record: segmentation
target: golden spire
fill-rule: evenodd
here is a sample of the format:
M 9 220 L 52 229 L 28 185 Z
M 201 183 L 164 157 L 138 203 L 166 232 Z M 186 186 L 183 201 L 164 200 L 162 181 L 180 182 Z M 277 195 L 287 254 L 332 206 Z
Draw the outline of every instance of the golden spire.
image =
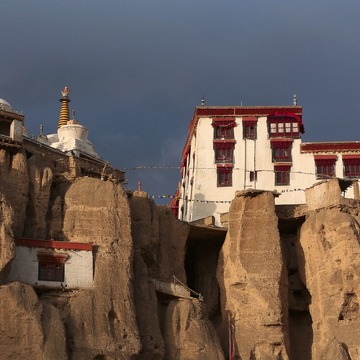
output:
M 62 126 L 67 125 L 67 123 L 70 119 L 69 114 L 69 102 L 71 101 L 68 97 L 69 91 L 70 91 L 68 87 L 65 87 L 63 91 L 61 91 L 62 95 L 62 97 L 59 101 L 61 102 L 61 106 L 60 115 L 58 123 L 58 128 L 60 128 Z

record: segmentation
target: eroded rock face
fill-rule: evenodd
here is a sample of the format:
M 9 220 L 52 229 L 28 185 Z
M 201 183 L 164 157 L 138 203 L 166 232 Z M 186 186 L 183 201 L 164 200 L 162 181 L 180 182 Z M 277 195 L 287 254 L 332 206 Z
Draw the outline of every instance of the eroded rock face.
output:
M 0 172 L 1 176 L 0 187 L 0 192 L 13 211 L 17 216 L 13 218 L 12 229 L 14 236 L 22 236 L 24 230 L 26 214 L 26 210 L 28 202 L 29 180 L 26 155 L 24 150 L 20 150 L 14 153 L 0 148 Z
M 0 279 L 4 279 L 6 276 L 6 272 L 3 270 L 6 269 L 10 262 L 15 256 L 15 247 L 13 233 L 14 216 L 12 207 L 8 204 L 3 194 L 0 191 Z
M 63 232 L 65 237 L 71 241 L 84 242 L 94 242 L 95 246 L 94 290 L 81 290 L 77 296 L 71 296 L 69 316 L 66 321 L 68 332 L 70 347 L 73 359 L 89 359 L 98 356 L 105 356 L 109 359 L 134 359 L 139 352 L 141 348 L 134 304 L 133 291 L 133 250 L 130 225 L 130 212 L 126 194 L 121 185 L 90 178 L 83 178 L 75 181 L 69 188 L 65 195 L 65 204 L 64 225 Z
M 221 298 L 222 326 L 218 331 L 221 335 L 223 349 L 228 348 L 228 339 L 227 339 L 229 320 L 234 324 L 235 332 L 235 354 L 243 359 L 249 359 L 251 355 L 253 359 L 288 359 L 287 298 L 286 280 L 276 216 L 273 193 L 268 192 L 240 192 L 233 201 L 230 208 L 228 232 L 219 257 L 217 277 L 220 286 Z M 260 354 L 268 353 L 267 349 L 271 349 L 266 358 Z
M 360 330 L 360 313 L 359 300 L 360 278 L 359 257 L 360 251 L 359 236 L 360 232 L 359 217 L 344 211 L 338 206 L 309 212 L 305 222 L 301 228 L 300 238 L 298 251 L 301 279 L 311 295 L 311 302 L 309 307 L 313 324 L 313 338 L 312 355 L 314 359 L 320 358 L 324 353 L 328 353 L 329 339 L 338 338 L 348 349 L 349 354 L 352 359 L 360 358 L 360 340 L 358 334 Z
M 47 216 L 49 205 L 53 175 L 52 169 L 46 165 L 39 155 L 33 155 L 28 161 L 29 177 L 30 181 L 29 194 L 29 200 L 27 211 L 26 226 L 24 236 L 27 237 L 39 239 L 48 239 L 48 221 Z
M 195 359 L 204 360 L 220 360 L 225 359 L 216 332 L 208 318 L 205 305 L 197 300 L 175 300 L 170 302 L 167 308 L 165 318 L 165 327 L 164 332 L 166 347 L 166 354 L 165 359 L 178 360 L 191 360 Z
M 66 345 L 66 341 L 64 327 L 57 309 L 51 305 L 47 303 L 40 302 L 36 294 L 31 286 L 18 283 L 13 283 L 9 285 L 2 285 L 0 289 L 0 357 L 3 359 L 27 359 L 64 360 L 68 359 Z

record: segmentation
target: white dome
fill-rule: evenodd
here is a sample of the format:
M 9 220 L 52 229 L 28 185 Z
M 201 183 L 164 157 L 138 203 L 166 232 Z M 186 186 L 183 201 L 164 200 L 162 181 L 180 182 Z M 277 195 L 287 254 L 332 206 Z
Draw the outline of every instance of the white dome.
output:
M 0 99 L 0 110 L 11 111 L 13 110 L 10 104 L 6 101 L 2 99 Z

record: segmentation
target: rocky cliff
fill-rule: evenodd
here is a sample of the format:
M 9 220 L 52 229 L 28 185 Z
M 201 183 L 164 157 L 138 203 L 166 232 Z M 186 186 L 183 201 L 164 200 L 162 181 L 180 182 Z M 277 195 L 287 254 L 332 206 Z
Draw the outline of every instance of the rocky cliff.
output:
M 299 212 L 284 216 L 275 206 L 274 193 L 259 191 L 238 192 L 231 206 L 227 233 L 216 229 L 196 227 L 176 220 L 168 207 L 158 207 L 142 192 L 127 193 L 118 181 L 102 181 L 98 178 L 59 173 L 52 160 L 22 150 L 1 149 L 0 154 L 0 357 L 6 359 L 156 359 L 207 360 L 226 359 L 229 354 L 229 340 L 234 342 L 234 359 L 332 359 L 360 359 L 359 258 L 359 202 L 344 200 L 338 180 L 323 183 L 308 190 L 308 207 Z M 15 240 L 19 238 L 50 239 L 64 242 L 93 243 L 93 283 L 91 288 L 61 289 L 42 289 L 19 282 L 7 281 L 16 254 Z M 183 288 L 185 295 L 174 293 L 175 281 Z M 189 286 L 196 292 L 190 292 L 185 285 Z

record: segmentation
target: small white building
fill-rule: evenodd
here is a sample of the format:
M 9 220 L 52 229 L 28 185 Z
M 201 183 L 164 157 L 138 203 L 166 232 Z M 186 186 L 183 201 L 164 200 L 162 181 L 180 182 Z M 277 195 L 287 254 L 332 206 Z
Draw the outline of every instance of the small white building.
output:
M 93 281 L 93 243 L 81 243 L 61 241 L 27 239 L 21 238 L 15 239 L 16 249 L 16 255 L 11 264 L 10 272 L 7 281 L 10 282 L 19 281 L 33 286 L 39 288 L 60 288 L 65 289 L 84 288 L 88 288 L 92 287 Z
M 280 196 L 276 199 L 276 204 L 305 204 L 304 190 L 320 180 L 336 177 L 340 178 L 353 179 L 356 184 L 347 190 L 346 197 L 352 197 L 360 175 L 360 142 L 302 143 L 301 136 L 304 132 L 302 117 L 302 107 L 294 104 L 293 106 L 236 106 L 228 107 L 204 106 L 196 107 L 194 115 L 190 123 L 188 135 L 182 155 L 181 170 L 181 182 L 172 206 L 179 219 L 189 222 L 214 215 L 216 225 L 220 225 L 220 215 L 227 212 L 236 190 L 242 190 L 251 188 L 278 192 Z

